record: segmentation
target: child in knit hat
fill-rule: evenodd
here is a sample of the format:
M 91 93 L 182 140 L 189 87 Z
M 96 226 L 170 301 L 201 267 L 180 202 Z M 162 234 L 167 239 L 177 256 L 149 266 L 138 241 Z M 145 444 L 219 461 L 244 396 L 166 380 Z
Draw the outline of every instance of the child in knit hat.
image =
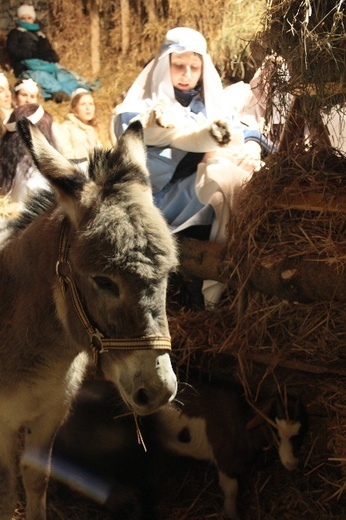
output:
M 36 16 L 35 10 L 33 5 L 27 4 L 22 4 L 17 10 L 17 14 L 18 18 L 25 22 L 30 23 L 34 23 Z

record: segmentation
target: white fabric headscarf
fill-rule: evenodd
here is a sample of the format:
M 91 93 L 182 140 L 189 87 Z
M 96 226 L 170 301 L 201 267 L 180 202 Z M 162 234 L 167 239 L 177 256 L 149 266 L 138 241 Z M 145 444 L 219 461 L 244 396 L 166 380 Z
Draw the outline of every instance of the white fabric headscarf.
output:
M 8 87 L 9 85 L 7 77 L 3 74 L 5 73 L 0 72 L 0 87 L 5 88 L 3 87 Z
M 206 41 L 202 34 L 190 28 L 182 27 L 177 27 L 168 31 L 159 52 L 155 57 L 143 70 L 139 75 L 130 88 L 122 104 L 118 106 L 116 112 L 119 113 L 135 111 L 138 105 L 138 101 L 146 99 L 169 99 L 172 104 L 180 103 L 176 101 L 170 73 L 170 53 L 182 53 L 191 51 L 201 55 L 203 62 L 203 95 L 207 119 L 215 120 L 224 114 L 224 106 L 222 102 L 223 94 L 223 89 L 220 77 L 207 51 L 207 46 Z
M 20 90 L 24 90 L 30 93 L 39 93 L 39 89 L 38 84 L 31 78 L 27 78 L 29 79 L 23 79 L 18 85 L 14 87 L 15 92 L 19 92 Z

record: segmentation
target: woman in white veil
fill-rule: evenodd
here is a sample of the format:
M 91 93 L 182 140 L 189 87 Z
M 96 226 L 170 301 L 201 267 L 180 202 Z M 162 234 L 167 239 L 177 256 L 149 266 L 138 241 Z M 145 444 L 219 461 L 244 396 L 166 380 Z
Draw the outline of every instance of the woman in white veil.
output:
M 144 68 L 130 88 L 123 103 L 118 108 L 117 112 L 121 112 L 131 110 L 136 102 L 142 100 L 165 99 L 170 101 L 174 106 L 178 107 L 179 103 L 176 99 L 170 73 L 170 55 L 173 53 L 182 53 L 190 51 L 202 56 L 203 66 L 201 82 L 203 85 L 203 94 L 205 109 L 205 116 L 211 120 L 224 117 L 225 112 L 225 108 L 222 102 L 223 96 L 223 88 L 220 77 L 207 51 L 207 46 L 206 41 L 202 34 L 192 29 L 183 27 L 177 27 L 167 32 L 165 39 L 158 53 L 152 61 Z
M 206 41 L 202 34 L 190 28 L 178 27 L 169 30 L 158 53 L 139 75 L 130 88 L 123 102 L 117 106 L 112 126 L 116 140 L 132 120 L 139 119 L 144 126 L 144 139 L 147 146 L 147 161 L 156 205 L 161 209 L 173 232 L 218 241 L 225 240 L 227 222 L 235 191 L 248 179 L 255 167 L 259 166 L 261 150 L 259 143 L 261 137 L 258 131 L 252 132 L 238 121 L 225 103 L 221 79 L 207 51 Z M 207 303 L 216 303 L 222 290 L 220 284 L 212 283 L 213 289 L 204 292 Z

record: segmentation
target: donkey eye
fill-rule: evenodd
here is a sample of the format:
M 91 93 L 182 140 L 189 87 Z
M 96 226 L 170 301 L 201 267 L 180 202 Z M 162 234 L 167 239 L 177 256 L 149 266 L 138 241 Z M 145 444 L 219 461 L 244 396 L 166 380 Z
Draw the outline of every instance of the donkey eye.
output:
M 118 285 L 112 280 L 110 278 L 101 276 L 96 276 L 92 278 L 94 279 L 93 280 L 100 289 L 105 290 L 111 292 L 116 296 L 119 296 L 120 293 Z

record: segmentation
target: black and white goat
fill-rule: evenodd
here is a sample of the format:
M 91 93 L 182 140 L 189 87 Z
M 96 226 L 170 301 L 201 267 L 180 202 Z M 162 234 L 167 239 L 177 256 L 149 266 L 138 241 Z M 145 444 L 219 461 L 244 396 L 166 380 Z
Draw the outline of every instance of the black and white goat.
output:
M 238 477 L 247 472 L 255 457 L 273 441 L 273 432 L 277 435 L 279 456 L 285 468 L 292 470 L 298 465 L 298 453 L 303 437 L 307 430 L 307 414 L 299 399 L 275 398 L 265 403 L 259 403 L 257 412 L 246 402 L 241 389 L 233 385 L 193 381 L 192 385 L 181 383 L 176 402 L 164 406 L 156 413 L 141 419 L 141 428 L 148 452 L 138 445 L 133 418 L 130 414 L 117 418 L 124 410 L 115 388 L 102 381 L 93 381 L 85 383 L 77 400 L 72 414 L 57 436 L 53 458 L 53 476 L 55 466 L 67 460 L 74 462 L 74 469 L 69 471 L 68 481 L 73 485 L 73 479 L 80 480 L 80 474 L 72 475 L 79 465 L 110 479 L 100 500 L 110 506 L 127 508 L 128 514 L 125 518 L 154 520 L 155 514 L 149 490 L 142 487 L 150 481 L 149 472 L 157 471 L 150 456 L 159 449 L 183 456 L 212 462 L 217 467 L 220 485 L 224 494 L 224 513 L 232 520 L 238 519 L 237 507 Z M 133 476 L 137 476 L 137 484 L 133 482 Z M 138 483 L 138 487 L 134 494 L 133 489 Z
M 306 411 L 299 398 L 288 396 L 277 396 L 268 402 L 259 404 L 257 411 L 248 404 L 238 388 L 227 384 L 211 384 L 194 381 L 193 386 L 187 385 L 178 395 L 181 405 L 172 403 L 163 407 L 155 415 L 155 430 L 163 447 L 174 453 L 214 463 L 218 470 L 220 486 L 225 494 L 224 511 L 228 518 L 235 520 L 239 518 L 237 511 L 238 477 L 246 472 L 256 456 L 270 443 L 273 433 L 276 434 L 279 454 L 283 466 L 290 471 L 297 467 L 299 450 L 308 427 L 308 417 Z

